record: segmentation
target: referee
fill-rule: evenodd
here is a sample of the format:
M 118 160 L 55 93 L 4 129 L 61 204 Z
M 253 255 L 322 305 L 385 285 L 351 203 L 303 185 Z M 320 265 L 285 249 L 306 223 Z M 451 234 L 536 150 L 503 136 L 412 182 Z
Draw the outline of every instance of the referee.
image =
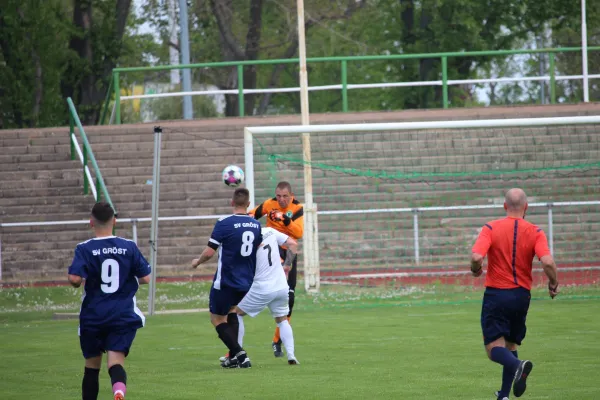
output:
M 532 261 L 537 255 L 549 280 L 549 294 L 553 299 L 558 293 L 557 269 L 548 247 L 547 239 L 542 229 L 525 220 L 528 204 L 525 192 L 517 187 L 506 192 L 504 206 L 507 217 L 485 223 L 472 249 L 471 264 L 471 272 L 476 278 L 482 274 L 483 260 L 487 254 L 488 262 L 481 316 L 481 324 L 486 351 L 489 359 L 503 366 L 501 390 L 495 394 L 498 400 L 508 400 L 512 385 L 514 397 L 519 397 L 526 391 L 526 381 L 533 367 L 532 361 L 519 359 L 517 349 L 525 337 L 526 331 L 526 319 L 531 299 L 532 273 Z

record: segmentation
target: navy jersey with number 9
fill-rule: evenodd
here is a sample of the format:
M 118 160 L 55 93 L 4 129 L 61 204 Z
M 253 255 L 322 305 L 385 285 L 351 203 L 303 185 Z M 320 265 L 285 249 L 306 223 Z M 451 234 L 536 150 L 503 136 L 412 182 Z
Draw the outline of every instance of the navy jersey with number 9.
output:
M 208 246 L 218 251 L 218 264 L 213 283 L 215 289 L 220 290 L 222 286 L 241 291 L 248 291 L 252 284 L 256 268 L 256 251 L 262 240 L 261 227 L 260 223 L 251 217 L 244 214 L 234 214 L 220 219 L 215 225 L 209 241 Z
M 80 329 L 93 328 L 129 328 L 134 329 L 141 328 L 145 322 L 145 317 L 136 305 L 135 295 L 139 286 L 138 279 L 149 275 L 151 271 L 149 264 L 141 253 L 135 242 L 114 236 L 91 239 L 76 246 L 74 259 L 67 273 L 85 278 L 85 283 L 80 314 Z

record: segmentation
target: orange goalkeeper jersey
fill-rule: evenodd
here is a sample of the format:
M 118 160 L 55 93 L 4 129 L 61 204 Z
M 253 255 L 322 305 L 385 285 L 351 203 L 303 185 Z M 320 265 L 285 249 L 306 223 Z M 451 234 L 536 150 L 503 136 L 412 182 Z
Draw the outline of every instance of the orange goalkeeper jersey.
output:
M 303 235 L 304 224 L 303 219 L 303 206 L 294 197 L 286 209 L 281 209 L 275 197 L 263 202 L 249 213 L 253 214 L 255 219 L 259 219 L 263 216 L 266 216 L 267 223 L 267 227 L 270 227 L 295 239 L 300 239 Z M 274 221 L 269 218 L 269 213 L 272 211 L 280 211 L 291 219 L 287 226 L 284 221 Z

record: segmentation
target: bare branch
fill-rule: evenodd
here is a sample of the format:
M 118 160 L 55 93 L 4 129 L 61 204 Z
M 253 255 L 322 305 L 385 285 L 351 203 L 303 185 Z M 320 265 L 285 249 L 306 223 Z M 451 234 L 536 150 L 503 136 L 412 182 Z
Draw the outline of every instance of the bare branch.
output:
M 285 64 L 277 64 L 274 68 L 269 79 L 268 88 L 274 88 L 278 83 L 280 79 L 281 74 L 285 67 Z M 267 108 L 270 103 L 273 93 L 266 93 L 262 96 L 257 112 L 258 115 L 261 115 L 265 113 Z M 290 58 L 296 53 L 298 46 L 298 39 L 297 35 L 295 35 L 290 46 L 286 50 L 282 58 Z
M 212 11 L 216 18 L 217 24 L 222 38 L 231 52 L 232 52 L 237 59 L 242 60 L 245 58 L 245 55 L 240 44 L 236 40 L 233 35 L 231 31 L 231 21 L 227 22 L 224 14 L 223 5 L 222 1 L 216 0 L 211 0 L 210 3 Z
M 173 48 L 177 50 L 179 53 L 180 51 L 180 46 L 176 43 L 169 41 L 168 44 L 168 46 Z
M 250 20 L 246 40 L 246 59 L 250 60 L 254 60 L 257 58 L 258 54 L 259 45 L 261 37 L 262 19 L 262 10 L 263 0 L 252 0 L 250 6 Z

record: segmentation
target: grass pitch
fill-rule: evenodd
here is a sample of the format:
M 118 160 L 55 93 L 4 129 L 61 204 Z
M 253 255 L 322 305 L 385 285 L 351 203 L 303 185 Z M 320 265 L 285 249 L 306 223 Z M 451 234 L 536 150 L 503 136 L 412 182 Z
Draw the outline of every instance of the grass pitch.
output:
M 253 368 L 249 370 L 221 370 L 217 359 L 226 351 L 204 313 L 148 316 L 146 327 L 139 331 L 126 365 L 128 376 L 128 400 L 235 399 L 493 399 L 493 392 L 500 387 L 501 366 L 487 360 L 483 348 L 479 323 L 481 293 L 470 294 L 469 301 L 459 304 L 416 304 L 405 301 L 408 294 L 389 291 L 373 297 L 351 288 L 325 289 L 324 294 L 317 298 L 298 293 L 292 323 L 296 340 L 296 354 L 302 365 L 289 367 L 284 359 L 274 359 L 270 346 L 274 324 L 266 312 L 254 319 L 245 317 L 246 334 L 244 346 L 252 359 Z M 0 399 L 79 399 L 83 364 L 78 341 L 76 320 L 51 320 L 53 312 L 77 311 L 79 291 L 67 287 L 0 289 L 0 377 Z M 528 334 L 520 351 L 520 357 L 531 359 L 535 366 L 523 399 L 600 399 L 600 345 L 600 301 L 595 298 L 581 300 L 555 299 L 532 301 L 528 322 Z M 208 286 L 203 283 L 161 284 L 157 296 L 161 309 L 206 307 Z M 109 377 L 103 365 L 100 381 L 100 399 L 111 399 Z

